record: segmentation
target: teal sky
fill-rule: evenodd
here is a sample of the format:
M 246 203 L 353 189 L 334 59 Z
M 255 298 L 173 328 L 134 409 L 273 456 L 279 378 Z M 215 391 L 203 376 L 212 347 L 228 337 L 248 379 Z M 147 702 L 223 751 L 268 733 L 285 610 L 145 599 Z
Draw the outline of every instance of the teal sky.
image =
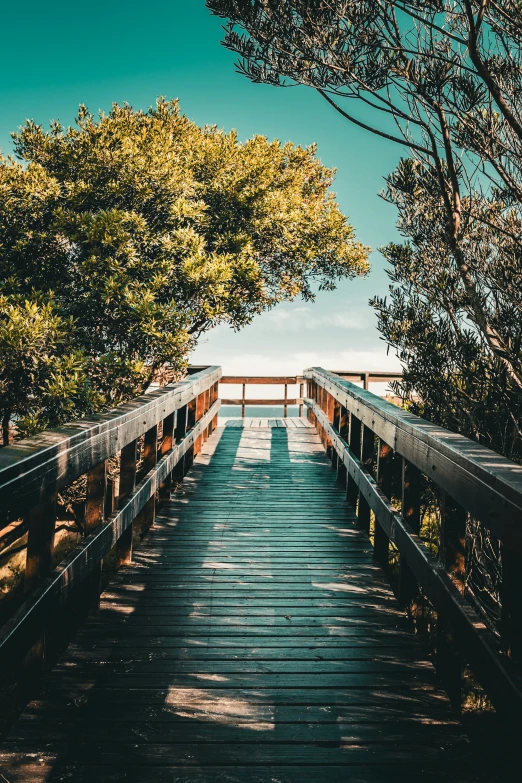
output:
M 319 156 L 325 165 L 338 167 L 334 189 L 360 240 L 374 248 L 397 238 L 394 208 L 384 203 L 377 195 L 383 186 L 383 176 L 394 168 L 400 150 L 393 144 L 370 136 L 341 118 L 314 93 L 304 88 L 279 89 L 251 83 L 233 70 L 234 56 L 220 45 L 221 21 L 208 13 L 203 0 L 150 0 L 146 4 L 130 0 L 93 0 L 85 5 L 58 0 L 45 4 L 29 0 L 21 6 L 13 3 L 3 6 L 3 40 L 0 52 L 0 146 L 5 155 L 11 151 L 10 133 L 28 118 L 45 125 L 52 119 L 72 124 L 79 103 L 84 103 L 93 111 L 110 109 L 111 103 L 127 101 L 135 108 L 148 108 L 159 94 L 180 100 L 182 110 L 195 122 L 216 124 L 227 129 L 236 128 L 242 140 L 256 133 L 305 145 L 317 141 Z M 385 293 L 388 284 L 381 255 L 372 253 L 372 273 L 364 280 L 343 282 L 335 292 L 320 294 L 312 305 L 299 301 L 285 304 L 261 316 L 239 334 L 222 327 L 205 336 L 192 359 L 198 363 L 222 364 L 226 374 L 297 372 L 315 363 L 333 369 L 397 369 L 397 359 L 386 355 L 386 345 L 379 339 L 374 312 L 366 303 L 374 293 Z

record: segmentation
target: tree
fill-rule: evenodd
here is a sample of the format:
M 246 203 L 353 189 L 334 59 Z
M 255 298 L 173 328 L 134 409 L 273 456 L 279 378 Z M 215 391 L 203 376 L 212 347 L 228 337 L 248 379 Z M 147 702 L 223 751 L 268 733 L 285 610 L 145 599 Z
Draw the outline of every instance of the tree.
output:
M 510 431 L 516 440 L 520 438 L 518 423 L 522 377 L 520 314 L 522 307 L 521 218 L 522 188 L 522 51 L 521 47 L 522 15 L 514 0 L 382 0 L 340 0 L 334 3 L 324 0 L 207 0 L 208 8 L 227 19 L 225 45 L 240 54 L 238 69 L 255 82 L 308 85 L 349 121 L 404 147 L 410 154 L 388 178 L 384 196 L 399 208 L 399 229 L 409 241 L 402 248 L 390 247 L 384 252 L 392 267 L 391 301 L 375 299 L 384 337 L 396 347 L 406 367 L 405 383 L 400 390 L 410 397 L 413 386 L 428 397 L 440 378 L 422 358 L 428 333 L 436 351 L 444 353 L 444 381 L 448 404 L 460 396 L 460 429 L 507 453 L 518 454 L 511 437 L 484 431 L 483 420 L 475 415 L 502 378 L 496 410 L 507 404 Z M 473 427 L 464 413 L 464 388 L 471 389 L 482 395 L 480 405 L 471 402 Z M 480 361 L 471 361 L 470 344 Z M 451 333 L 449 342 L 434 337 Z M 408 328 L 400 321 L 409 313 Z
M 268 307 L 297 296 L 313 300 L 315 288 L 330 289 L 340 279 L 366 273 L 368 251 L 359 243 L 329 189 L 334 173 L 320 164 L 313 146 L 306 149 L 257 136 L 241 144 L 234 132 L 226 133 L 213 126 L 199 127 L 182 115 L 177 103 L 161 99 L 147 113 L 115 104 L 109 114 L 95 117 L 81 106 L 75 128 L 65 128 L 54 122 L 49 132 L 29 121 L 14 137 L 16 155 L 24 162 L 0 159 L 0 322 L 5 330 L 22 329 L 25 317 L 29 344 L 37 319 L 49 324 L 46 334 L 51 360 L 73 345 L 79 373 L 86 373 L 86 407 L 110 405 L 139 392 L 165 362 L 181 372 L 199 336 L 220 322 L 239 329 Z M 25 409 L 15 408 L 19 426 L 27 413 L 35 428 L 34 412 L 38 406 L 35 381 Z M 60 410 L 41 412 L 40 423 L 47 425 L 71 414 L 71 399 Z M 4 420 L 15 411 L 10 390 L 1 404 Z M 21 350 L 9 360 L 24 374 Z

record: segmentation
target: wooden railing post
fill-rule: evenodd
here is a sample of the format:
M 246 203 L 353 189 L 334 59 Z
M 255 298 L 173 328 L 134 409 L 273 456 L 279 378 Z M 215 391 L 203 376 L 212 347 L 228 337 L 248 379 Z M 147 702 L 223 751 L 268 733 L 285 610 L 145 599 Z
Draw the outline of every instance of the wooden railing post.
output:
M 107 462 L 103 461 L 91 469 L 87 475 L 86 502 L 84 533 L 85 537 L 89 535 L 104 523 L 107 487 Z M 102 562 L 100 561 L 87 578 L 81 589 L 83 594 L 84 608 L 87 612 L 98 608 L 101 590 Z
M 302 381 L 299 385 L 299 397 L 302 401 L 304 395 L 304 384 Z M 303 403 L 301 402 L 299 405 L 299 417 L 301 418 L 303 414 Z
M 464 593 L 465 579 L 465 541 L 467 512 L 445 492 L 441 489 L 440 496 L 440 507 L 441 519 L 439 539 L 439 558 L 457 586 L 460 592 Z M 451 628 L 442 614 L 438 612 L 437 619 L 435 648 L 436 646 L 435 662 L 438 673 L 454 706 L 460 707 L 462 695 L 462 678 L 463 664 L 456 645 Z
M 120 458 L 120 479 L 119 488 L 118 507 L 121 508 L 124 504 L 126 497 L 132 493 L 136 485 L 137 451 L 137 438 L 121 449 Z M 128 526 L 119 539 L 116 545 L 116 551 L 117 565 L 121 565 L 130 563 L 132 559 L 133 533 L 133 524 Z
M 500 628 L 503 648 L 518 666 L 522 661 L 522 559 L 516 554 L 503 545 L 501 558 L 502 572 L 501 597 L 502 607 Z
M 465 545 L 467 512 L 445 492 L 440 491 L 441 498 L 440 502 L 441 522 L 440 531 L 439 558 L 452 577 L 461 592 L 464 592 L 465 568 Z
M 218 400 L 219 396 L 219 391 L 218 382 L 216 382 L 213 388 L 213 392 L 211 396 L 211 405 Z M 211 425 L 211 432 L 217 427 L 218 423 L 218 415 L 216 414 L 212 420 Z
M 185 438 L 187 432 L 188 414 L 188 405 L 183 405 L 177 412 L 174 434 L 175 443 L 177 444 Z M 173 478 L 178 484 L 182 483 L 185 473 L 185 455 L 178 460 L 173 472 Z
M 420 503 L 421 499 L 421 475 L 419 470 L 407 460 L 403 458 L 402 465 L 402 503 L 401 512 L 402 516 L 416 534 L 420 533 L 421 515 Z M 400 561 L 399 584 L 399 597 L 404 606 L 408 606 L 414 601 L 418 593 L 417 580 L 401 556 Z
M 288 384 L 284 383 L 284 406 L 283 404 L 284 411 L 284 418 L 288 417 L 287 416 L 288 410 L 287 402 L 288 398 Z
M 57 492 L 49 494 L 48 498 L 30 511 L 28 525 L 28 535 L 24 587 L 25 593 L 29 592 L 51 572 L 53 563 L 54 541 L 56 518 L 56 508 Z
M 196 422 L 196 415 L 197 399 L 195 398 L 188 403 L 187 410 L 187 431 L 193 428 Z M 184 475 L 186 475 L 192 466 L 194 459 L 194 443 L 187 451 L 185 454 L 184 467 Z
M 457 586 L 460 592 L 464 593 L 465 579 L 465 543 L 467 512 L 445 492 L 441 489 L 440 498 L 440 505 L 441 521 L 439 539 L 439 558 Z M 442 614 L 438 613 L 437 617 L 435 646 L 436 646 L 435 662 L 438 673 L 454 706 L 459 708 L 461 704 L 463 663 L 457 649 L 452 630 L 446 619 Z
M 173 447 L 174 433 L 175 413 L 173 412 L 166 417 L 163 421 L 163 425 L 162 440 L 160 450 L 160 457 L 162 458 L 170 452 Z M 172 472 L 167 477 L 161 484 L 159 490 L 159 498 L 160 502 L 164 502 L 170 500 L 172 485 Z
M 361 422 L 354 414 L 350 414 L 349 429 L 349 447 L 352 454 L 358 458 L 360 457 L 361 449 L 361 441 L 362 427 Z M 347 500 L 352 506 L 355 512 L 356 509 L 358 494 L 358 488 L 356 483 L 352 477 L 348 474 L 347 489 Z
M 25 593 L 29 593 L 51 573 L 53 565 L 54 540 L 56 521 L 56 509 L 57 493 L 53 492 L 42 502 L 31 510 L 28 519 L 28 535 L 24 587 Z M 38 678 L 41 672 L 44 658 L 46 636 L 44 631 L 35 634 L 34 642 L 24 656 L 23 667 L 28 678 Z
M 348 442 L 349 423 L 349 414 L 346 408 L 342 405 L 340 405 L 339 412 L 339 433 L 342 439 L 346 442 Z M 343 460 L 339 457 L 337 467 L 337 480 L 346 487 L 347 475 L 347 470 Z
M 196 397 L 196 405 L 195 424 L 201 419 L 204 414 L 205 410 L 205 394 L 203 393 Z M 194 456 L 200 453 L 203 441 L 202 433 L 195 439 L 194 446 Z
M 377 468 L 377 482 L 380 489 L 387 498 L 391 500 L 392 486 L 392 471 L 393 451 L 390 446 L 380 439 L 378 445 Z M 389 539 L 381 525 L 376 520 L 374 532 L 374 556 L 386 572 L 389 565 Z
M 365 466 L 368 471 L 373 474 L 374 449 L 375 443 L 375 437 L 373 431 L 368 427 L 363 424 L 362 431 L 362 438 L 360 458 L 361 464 Z M 371 517 L 369 504 L 363 495 L 359 492 L 358 513 L 357 511 L 359 525 L 369 536 L 370 530 L 370 521 Z
M 325 412 L 329 423 L 333 426 L 334 416 L 334 398 L 330 393 L 326 392 L 325 408 Z M 335 457 L 335 450 L 333 449 L 332 442 L 330 438 L 327 433 L 325 433 L 326 439 L 326 444 L 327 454 L 332 464 L 332 467 L 336 468 Z
M 245 419 L 245 410 L 246 390 L 246 385 L 244 382 L 242 385 L 242 398 L 241 417 Z
M 158 427 L 155 425 L 145 433 L 144 440 L 143 461 L 140 474 L 143 477 L 153 469 L 157 463 L 158 441 Z M 150 529 L 154 522 L 156 511 L 156 498 L 154 493 L 149 499 L 138 516 L 135 521 L 135 532 L 141 537 Z
M 332 411 L 332 425 L 334 429 L 338 432 L 340 431 L 340 424 L 341 408 L 340 403 L 336 399 L 332 397 L 333 410 Z M 339 460 L 337 452 L 333 447 L 332 450 L 332 465 L 335 470 L 338 471 Z

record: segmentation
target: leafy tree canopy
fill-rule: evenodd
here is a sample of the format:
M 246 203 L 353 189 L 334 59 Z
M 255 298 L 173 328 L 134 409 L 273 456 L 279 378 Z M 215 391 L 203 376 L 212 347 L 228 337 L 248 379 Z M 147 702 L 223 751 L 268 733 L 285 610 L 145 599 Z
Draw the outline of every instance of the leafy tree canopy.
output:
M 398 208 L 398 227 L 407 242 L 384 249 L 392 282 L 389 297 L 374 299 L 383 338 L 396 349 L 405 367 L 404 382 L 398 389 L 424 414 L 522 462 L 522 213 L 522 11 L 515 0 L 336 0 L 207 0 L 207 7 L 226 20 L 224 45 L 239 54 L 238 69 L 253 81 L 282 86 L 300 84 L 311 88 L 345 119 L 398 145 L 409 155 L 388 178 L 383 196 Z
M 180 372 L 199 335 L 221 322 L 238 330 L 267 308 L 298 296 L 313 300 L 315 289 L 331 289 L 339 279 L 366 274 L 368 250 L 355 240 L 354 233 L 329 190 L 334 174 L 317 160 L 315 146 L 304 148 L 256 136 L 241 144 L 235 132 L 226 133 L 213 126 L 198 127 L 181 113 L 177 102 L 160 99 L 147 113 L 115 104 L 109 114 L 94 116 L 81 106 L 75 127 L 64 128 L 55 122 L 48 131 L 30 121 L 14 136 L 16 156 L 22 161 L 0 158 L 0 366 L 0 401 L 4 427 L 14 413 L 24 433 L 78 412 L 117 402 L 143 389 L 156 369 L 167 362 Z

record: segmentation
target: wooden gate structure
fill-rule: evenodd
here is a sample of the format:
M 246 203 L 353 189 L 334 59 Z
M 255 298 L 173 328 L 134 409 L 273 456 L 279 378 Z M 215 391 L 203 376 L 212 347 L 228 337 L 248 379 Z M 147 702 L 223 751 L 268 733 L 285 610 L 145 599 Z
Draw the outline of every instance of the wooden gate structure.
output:
M 218 426 L 220 367 L 208 367 L 109 412 L 0 448 L 0 547 L 26 535 L 25 598 L 0 630 L 0 669 L 4 694 L 30 680 L 33 698 L 0 746 L 0 779 L 9 783 L 58 781 L 132 781 L 327 783 L 344 779 L 354 783 L 441 781 L 445 776 L 462 783 L 480 779 L 455 712 L 440 682 L 456 703 L 464 665 L 469 669 L 498 711 L 517 724 L 522 714 L 522 467 L 469 440 L 427 422 L 320 367 L 276 379 L 226 377 L 227 383 L 282 383 L 286 390 L 281 403 L 302 405 L 307 417 L 231 421 Z M 501 623 L 492 628 L 465 590 L 466 521 L 471 517 L 498 539 L 502 558 Z M 58 494 L 78 480 L 84 489 L 81 543 L 58 564 L 53 556 Z M 441 502 L 437 541 L 424 542 L 421 529 L 421 489 L 427 479 Z M 435 654 L 431 662 L 410 623 L 421 600 L 429 608 Z M 86 621 L 57 661 L 52 658 L 63 622 L 76 615 Z M 109 561 L 114 571 L 102 590 L 102 570 Z M 288 399 L 286 386 L 301 383 L 299 397 Z M 247 405 L 244 386 L 241 399 L 226 402 Z

